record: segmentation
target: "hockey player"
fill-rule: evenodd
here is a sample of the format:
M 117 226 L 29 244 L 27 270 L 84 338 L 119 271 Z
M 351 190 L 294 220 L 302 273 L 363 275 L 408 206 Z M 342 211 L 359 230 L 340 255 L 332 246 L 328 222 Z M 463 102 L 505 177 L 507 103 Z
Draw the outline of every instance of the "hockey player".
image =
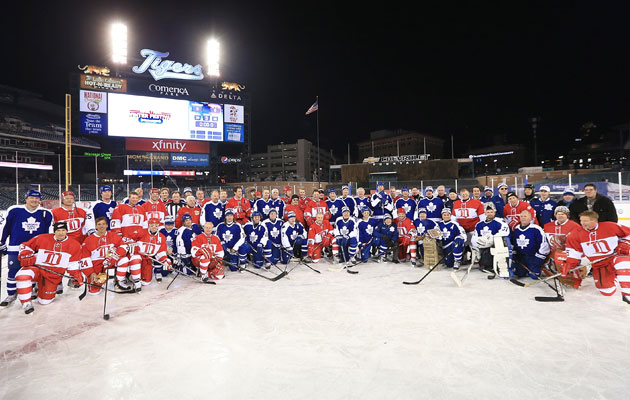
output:
M 505 246 L 509 248 L 510 241 L 509 240 L 510 230 L 508 225 L 501 219 L 496 217 L 496 208 L 493 202 L 488 202 L 484 204 L 485 214 L 485 218 L 476 224 L 471 240 L 471 248 L 474 254 L 474 259 L 478 260 L 479 266 L 482 271 L 490 273 L 494 273 L 494 260 L 490 249 L 495 245 L 495 238 L 501 238 L 504 242 Z
M 413 222 L 417 217 L 416 212 L 417 204 L 415 200 L 409 196 L 409 191 L 407 186 L 403 186 L 401 189 L 402 196 L 395 201 L 394 208 L 398 210 L 400 208 L 404 209 L 406 214 L 406 218 Z
M 378 251 L 378 262 L 382 262 L 385 261 L 386 255 L 390 250 L 392 253 L 392 263 L 399 263 L 397 255 L 398 251 L 398 231 L 396 226 L 392 222 L 392 218 L 390 214 L 385 214 L 377 227 L 374 231 L 373 245 Z
M 566 246 L 566 240 L 568 235 L 572 232 L 581 228 L 581 225 L 569 219 L 570 213 L 568 207 L 564 206 L 557 206 L 554 211 L 555 220 L 544 224 L 544 230 L 550 245 L 550 260 L 560 259 L 565 261 L 567 257 Z M 582 280 L 585 276 L 580 271 L 573 271 L 563 283 L 567 283 L 578 289 Z M 558 271 L 558 265 L 555 266 Z
M 337 198 L 335 188 L 331 188 L 329 191 L 329 197 L 326 203 L 328 207 L 330 214 L 330 221 L 333 221 L 333 223 L 342 216 L 342 211 L 343 207 L 347 207 L 346 206 L 342 199 Z
M 234 220 L 238 223 L 242 225 L 248 221 L 248 216 L 251 210 L 250 203 L 243 197 L 242 188 L 238 187 L 234 189 L 234 197 L 229 200 L 228 201 L 224 209 L 232 209 Z
M 470 198 L 478 200 L 482 202 L 482 194 L 480 186 L 476 185 L 472 187 L 472 197 Z
M 384 188 L 384 184 L 381 182 L 377 182 L 377 187 L 376 192 L 371 197 L 371 205 L 373 212 L 373 217 L 376 219 L 381 219 L 382 221 L 384 214 L 393 212 L 393 201 L 390 195 L 385 193 Z
M 405 262 L 408 254 L 410 254 L 410 259 L 412 266 L 416 266 L 416 236 L 417 232 L 412 220 L 406 217 L 406 210 L 400 207 L 397 211 L 398 218 L 395 220 L 395 224 L 398 230 L 398 252 L 397 256 L 399 260 Z
M 203 190 L 199 188 L 196 192 L 195 194 L 196 198 L 196 205 L 202 209 L 203 209 L 204 205 L 211 199 L 205 199 L 205 194 Z
M 138 197 L 137 205 L 142 206 L 145 202 L 145 200 L 143 198 L 143 191 L 142 187 L 137 187 L 133 192 L 137 193 Z M 131 193 L 130 192 L 129 197 L 124 198 L 122 202 L 125 204 L 129 204 L 130 202 L 130 197 Z
M 297 220 L 295 213 L 289 210 L 285 216 L 288 220 L 283 224 L 281 234 L 281 240 L 283 249 L 281 258 L 283 264 L 288 264 L 293 256 L 297 255 L 301 258 L 305 257 L 308 251 L 308 247 L 306 230 L 304 228 Z
M 524 196 L 523 201 L 529 203 L 530 203 L 536 198 L 535 193 L 534 185 L 530 184 L 525 184 L 524 187 Z
M 399 192 L 396 187 L 397 186 L 391 185 L 390 184 L 389 190 L 389 194 L 392 199 L 392 203 L 395 203 L 399 198 L 400 197 Z
M 362 205 L 372 210 L 370 198 L 366 196 L 365 197 L 365 192 L 364 188 L 360 187 L 356 190 L 357 195 L 354 199 L 357 208 L 358 208 Z
M 67 224 L 63 222 L 54 223 L 53 229 L 54 233 L 43 233 L 21 244 L 18 258 L 22 267 L 15 277 L 17 284 L 17 297 L 21 301 L 24 312 L 28 314 L 34 311 L 32 303 L 32 283 L 37 283 L 39 288 L 37 298 L 38 302 L 43 305 L 51 303 L 55 298 L 57 286 L 61 284 L 63 275 L 67 271 L 79 285 L 83 283 L 83 278 L 80 272 L 81 246 L 78 242 L 68 236 Z
M 161 226 L 165 225 L 164 224 L 164 220 L 168 213 L 165 206 L 159 197 L 159 189 L 155 188 L 150 190 L 150 199 L 141 206 L 145 213 L 147 221 L 152 218 L 158 218 L 161 222 Z
M 417 213 L 418 218 L 414 220 L 414 225 L 416 228 L 416 234 L 417 232 L 416 240 L 417 252 L 419 252 L 423 260 L 424 258 L 424 248 L 423 243 L 426 232 L 433 229 L 437 226 L 435 222 L 428 218 L 428 214 L 425 208 L 418 208 Z
M 211 199 L 205 205 L 202 210 L 200 218 L 200 225 L 204 227 L 206 222 L 212 222 L 213 227 L 219 226 L 217 225 L 223 221 L 224 210 L 225 212 L 224 206 L 220 203 L 219 198 L 219 192 L 215 190 L 211 192 Z
M 177 244 L 176 242 L 177 238 L 178 230 L 174 228 L 174 218 L 168 215 L 165 219 L 164 226 L 159 232 L 166 238 L 167 254 L 171 260 L 172 264 L 175 264 L 174 260 L 177 260 Z M 166 276 L 164 271 L 161 275 Z
M 49 210 L 40 207 L 41 197 L 41 192 L 31 189 L 25 195 L 25 204 L 12 206 L 7 211 L 4 221 L 0 220 L 0 229 L 1 233 L 0 244 L 0 258 L 4 252 L 8 254 L 7 297 L 0 304 L 0 306 L 7 306 L 17 299 L 15 276 L 20 269 L 20 263 L 18 258 L 20 245 L 41 234 L 46 233 L 52 230 L 53 216 Z
M 304 213 L 309 204 L 311 200 L 306 195 L 306 190 L 301 188 L 302 189 L 299 189 L 298 195 L 299 199 L 298 204 L 303 213 Z
M 342 186 L 342 195 L 340 199 L 341 200 L 343 201 L 344 205 L 350 209 L 350 212 L 353 217 L 360 218 L 360 215 L 355 201 L 353 197 L 349 195 L 350 189 L 349 191 L 349 186 L 346 185 Z
M 485 204 L 485 203 L 492 202 L 493 190 L 491 187 L 487 186 L 485 186 L 484 191 L 484 193 L 480 200 L 481 202 Z M 495 208 L 496 210 L 496 206 L 495 204 Z
M 267 247 L 268 237 L 267 230 L 262 222 L 262 216 L 260 212 L 254 209 L 251 216 L 251 221 L 243 226 L 243 230 L 245 238 L 245 246 L 249 245 L 247 250 L 252 256 L 254 267 L 261 268 L 266 261 L 271 257 L 271 249 Z M 242 263 L 246 262 L 245 258 L 241 258 Z
M 352 259 L 356 253 L 357 249 L 357 238 L 358 234 L 357 229 L 357 224 L 355 220 L 351 215 L 349 207 L 343 206 L 341 211 L 342 215 L 335 220 L 333 234 L 335 238 L 332 245 L 333 256 L 337 256 L 341 249 L 340 261 L 347 265 L 351 264 Z
M 196 204 L 196 200 L 194 196 L 190 195 L 186 197 L 186 205 L 178 210 L 177 216 L 175 220 L 175 224 L 176 228 L 180 228 L 183 224 L 182 217 L 183 215 L 188 214 L 192 219 L 193 223 L 199 225 L 200 222 L 201 210 Z
M 334 239 L 333 232 L 334 230 L 328 220 L 326 220 L 322 212 L 317 212 L 308 232 L 308 256 L 312 262 L 319 262 L 323 249 L 330 247 Z
M 62 206 L 52 210 L 53 219 L 54 223 L 61 222 L 66 222 L 68 230 L 68 236 L 76 240 L 81 244 L 86 236 L 94 232 L 94 221 L 92 212 L 83 209 L 76 206 L 74 193 L 70 191 L 65 191 L 62 195 Z
M 513 258 L 512 267 L 515 275 L 520 278 L 529 275 L 533 279 L 537 279 L 540 274 L 542 265 L 550 251 L 548 240 L 542 228 L 534 223 L 530 210 L 525 209 L 520 212 L 518 225 L 514 228 L 510 235 L 513 252 Z
M 283 191 L 285 196 L 283 197 L 281 197 L 281 200 L 286 204 L 284 205 L 288 205 L 292 202 L 291 201 L 293 195 L 293 191 L 290 186 L 285 186 Z
M 616 283 L 618 282 L 620 287 L 623 301 L 630 304 L 630 256 L 630 228 L 611 222 L 598 222 L 599 215 L 594 211 L 588 210 L 583 212 L 579 215 L 581 228 L 572 232 L 567 236 L 566 246 L 568 254 L 566 261 L 556 260 L 556 264 L 563 276 L 567 276 L 568 271 L 578 266 L 583 256 L 587 257 L 592 263 L 592 273 L 595 285 L 603 296 L 612 296 L 616 291 Z
M 193 241 L 196 236 L 202 233 L 202 230 L 199 225 L 194 223 L 191 216 L 185 213 L 182 217 L 183 225 L 177 230 L 176 241 L 178 258 L 181 264 L 186 270 L 185 272 L 189 274 L 193 271 L 192 267 L 191 250 Z
M 508 222 L 505 218 L 504 212 L 503 210 L 505 206 L 508 202 L 507 196 L 508 192 L 508 185 L 505 183 L 501 183 L 497 186 L 498 194 L 493 196 L 490 200 L 495 204 L 496 210 L 496 217 L 502 218 Z
M 252 211 L 258 211 L 261 215 L 261 219 L 263 220 L 267 219 L 269 215 L 269 211 L 274 207 L 272 199 L 270 197 L 270 192 L 267 188 L 262 191 L 262 198 L 258 199 L 254 204 Z
M 277 217 L 278 213 L 275 208 L 270 211 L 268 219 L 263 222 L 267 232 L 268 241 L 266 246 L 270 255 L 268 259 L 271 263 L 276 264 L 280 261 L 282 250 L 282 239 L 281 234 L 283 225 L 283 221 Z
M 107 229 L 109 230 L 110 223 L 112 216 L 113 212 L 117 205 L 116 201 L 113 200 L 112 195 L 112 189 L 109 185 L 105 185 L 100 187 L 100 193 L 101 199 L 95 203 L 91 210 L 95 221 L 99 217 L 105 217 L 107 221 L 108 225 Z
M 219 280 L 224 278 L 224 270 L 223 263 L 224 251 L 222 246 L 218 237 L 213 234 L 214 227 L 212 222 L 206 222 L 203 227 L 203 232 L 195 237 L 192 243 L 191 251 L 193 264 L 199 269 L 202 281 L 206 282 L 212 280 Z
M 440 239 L 444 253 L 444 263 L 447 268 L 453 268 L 454 270 L 458 270 L 460 266 L 466 238 L 466 234 L 463 228 L 456 222 L 452 220 L 451 210 L 445 207 L 442 211 L 442 220 L 437 224 L 443 236 Z
M 219 195 L 219 200 L 224 207 L 225 208 L 227 208 L 228 203 L 229 199 L 228 198 L 228 194 L 226 190 L 220 190 Z M 241 190 L 241 195 L 242 193 L 242 188 Z M 245 201 L 249 202 L 245 199 Z M 251 204 L 250 207 L 251 209 Z
M 319 190 L 315 189 L 313 192 L 313 196 L 311 200 L 308 204 L 306 209 L 304 213 L 304 216 L 308 226 L 309 227 L 315 222 L 317 213 L 322 213 L 326 221 L 330 220 L 330 213 L 327 205 L 325 201 L 321 199 Z
M 291 199 L 291 203 L 287 205 L 285 209 L 285 213 L 284 217 L 285 221 L 288 221 L 288 213 L 292 211 L 295 215 L 297 222 L 305 226 L 304 214 L 299 204 L 299 199 L 298 195 L 293 195 Z
M 279 193 L 278 189 L 273 189 L 271 192 L 271 207 L 277 211 L 277 218 L 282 219 L 284 214 L 285 204 L 285 202 L 279 197 Z
M 535 212 L 536 218 L 539 223 L 541 227 L 543 227 L 554 219 L 554 210 L 557 206 L 557 204 L 554 200 L 549 197 L 550 189 L 548 185 L 542 185 L 539 190 L 539 197 L 533 199 L 529 202 Z
M 129 204 L 119 204 L 114 210 L 110 224 L 111 230 L 121 236 L 125 242 L 136 241 L 144 235 L 144 229 L 146 226 L 146 215 L 142 207 L 138 205 L 139 195 L 135 192 L 131 192 L 129 195 Z
M 88 293 L 95 296 L 101 292 L 101 288 L 106 281 L 101 274 L 107 274 L 107 268 L 115 268 L 120 260 L 125 260 L 128 250 L 128 245 L 123 242 L 120 236 L 108 230 L 109 226 L 106 217 L 98 217 L 95 221 L 96 231 L 87 237 L 83 243 L 81 248 L 82 252 L 81 257 L 81 272 L 85 275 L 87 283 L 94 286 L 88 286 Z
M 418 202 L 418 208 L 424 208 L 427 214 L 427 218 L 437 223 L 442 220 L 441 217 L 441 212 L 444 206 L 444 201 L 438 197 L 434 197 L 433 189 L 430 185 L 425 188 L 425 197 Z
M 170 201 L 166 204 L 166 208 L 170 216 L 174 218 L 178 215 L 178 212 L 180 208 L 185 206 L 187 204 L 181 199 L 181 195 L 179 191 L 173 191 L 171 195 L 172 196 Z
M 165 206 L 169 202 L 170 190 L 167 188 L 165 187 L 160 190 L 160 199 Z
M 503 209 L 503 218 L 513 231 L 519 225 L 520 221 L 520 216 L 521 212 L 525 210 L 529 212 L 535 224 L 537 223 L 535 216 L 535 212 L 529 203 L 519 200 L 517 196 L 514 192 L 509 192 L 507 195 L 508 202 Z
M 360 209 L 361 217 L 357 222 L 358 244 L 361 262 L 367 262 L 370 257 L 374 239 L 374 231 L 378 225 L 378 221 L 371 217 L 371 210 L 366 206 L 362 205 Z
M 157 282 L 161 282 L 163 270 L 170 271 L 172 265 L 170 260 L 167 256 L 167 250 L 166 237 L 159 233 L 159 229 L 161 222 L 158 218 L 152 218 L 148 220 L 148 230 L 146 230 L 144 236 L 131 247 L 135 249 L 134 254 L 138 254 L 142 256 L 141 273 L 141 283 L 134 281 L 136 291 L 140 290 L 142 285 L 149 285 L 152 281 L 154 269 Z
M 468 244 L 476 225 L 479 221 L 484 212 L 483 204 L 478 200 L 470 198 L 470 193 L 467 188 L 462 188 L 460 191 L 460 199 L 455 202 L 452 212 L 457 222 L 465 231 L 467 235 L 467 244 Z
M 220 241 L 225 253 L 224 260 L 227 261 L 229 269 L 232 271 L 237 271 L 241 256 L 244 261 L 242 266 L 244 269 L 246 257 L 249 252 L 249 246 L 245 243 L 245 239 L 242 226 L 234 221 L 235 212 L 229 208 L 226 210 L 224 215 L 225 221 L 219 224 L 216 229 L 216 234 Z

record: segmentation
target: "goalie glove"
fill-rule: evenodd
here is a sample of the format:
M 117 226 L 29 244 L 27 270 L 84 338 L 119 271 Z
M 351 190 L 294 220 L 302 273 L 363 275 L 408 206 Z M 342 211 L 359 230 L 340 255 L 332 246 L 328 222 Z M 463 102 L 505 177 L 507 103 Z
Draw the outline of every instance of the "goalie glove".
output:
M 477 238 L 477 243 L 479 248 L 488 248 L 493 246 L 494 242 L 494 237 L 490 234 L 486 234 Z

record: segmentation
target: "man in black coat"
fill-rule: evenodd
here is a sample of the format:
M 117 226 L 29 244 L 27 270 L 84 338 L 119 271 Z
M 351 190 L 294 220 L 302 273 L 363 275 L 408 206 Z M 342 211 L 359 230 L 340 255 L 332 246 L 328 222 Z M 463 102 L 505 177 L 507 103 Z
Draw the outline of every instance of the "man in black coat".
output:
M 588 210 L 592 210 L 598 213 L 599 217 L 599 222 L 603 222 L 608 221 L 618 223 L 618 218 L 615 206 L 611 199 L 603 195 L 597 193 L 596 185 L 592 184 L 586 184 L 584 188 L 585 197 L 573 201 L 569 207 L 571 218 L 572 219 L 579 223 L 579 214 L 584 211 Z

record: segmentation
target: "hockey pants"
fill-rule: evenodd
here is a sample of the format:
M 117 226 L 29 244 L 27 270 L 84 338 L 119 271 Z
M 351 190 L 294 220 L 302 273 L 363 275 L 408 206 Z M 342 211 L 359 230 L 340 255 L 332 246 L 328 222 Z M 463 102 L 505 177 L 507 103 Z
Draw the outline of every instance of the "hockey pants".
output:
M 308 247 L 307 240 L 303 238 L 299 237 L 294 240 L 292 248 L 286 248 L 282 249 L 281 255 L 281 259 L 283 264 L 289 264 L 290 260 L 296 253 L 296 249 L 300 251 L 300 256 L 303 257 L 308 253 Z
M 461 262 L 462 255 L 465 242 L 463 238 L 457 238 L 447 244 L 443 244 L 443 250 L 445 254 L 444 260 L 444 264 L 449 268 L 453 267 L 455 262 Z
M 332 247 L 333 255 L 337 255 L 341 249 L 341 260 L 345 262 L 350 261 L 352 257 L 356 254 L 357 248 L 357 239 L 353 237 L 345 238 L 340 236 L 336 238 L 333 242 Z
M 526 255 L 517 253 L 513 255 L 514 261 L 512 264 L 514 270 L 514 274 L 518 277 L 524 277 L 529 275 L 533 279 L 537 279 L 541 272 L 541 267 L 544 261 L 544 259 L 539 258 L 533 255 Z M 533 272 L 533 276 L 522 266 L 524 265 Z

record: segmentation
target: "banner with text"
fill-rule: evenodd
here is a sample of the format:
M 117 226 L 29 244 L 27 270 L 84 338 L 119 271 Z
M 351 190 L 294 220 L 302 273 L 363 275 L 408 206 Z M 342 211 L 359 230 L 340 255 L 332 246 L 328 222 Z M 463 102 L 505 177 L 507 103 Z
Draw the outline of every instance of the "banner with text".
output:
M 209 153 L 210 147 L 209 142 L 203 141 L 179 140 L 167 139 L 153 139 L 131 138 L 126 138 L 126 150 L 155 152 L 204 153 Z

